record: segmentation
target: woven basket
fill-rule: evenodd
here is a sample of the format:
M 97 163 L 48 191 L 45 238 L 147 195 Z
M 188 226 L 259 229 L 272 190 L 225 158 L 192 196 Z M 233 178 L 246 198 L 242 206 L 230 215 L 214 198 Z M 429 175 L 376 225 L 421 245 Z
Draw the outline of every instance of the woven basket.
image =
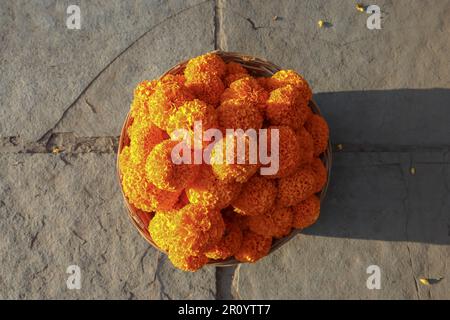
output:
M 248 70 L 251 75 L 259 77 L 270 77 L 282 68 L 268 61 L 239 53 L 231 52 L 214 51 L 212 52 L 222 57 L 225 62 L 229 62 L 233 61 L 242 65 Z M 147 228 L 150 220 L 150 215 L 136 208 L 129 203 L 121 188 L 124 200 L 129 217 L 141 235 L 154 247 L 158 250 L 165 253 L 154 242 L 151 237 Z M 321 203 L 326 194 L 330 177 L 332 161 L 331 141 L 329 141 L 327 149 L 321 158 L 327 170 L 328 174 L 327 182 L 320 194 Z M 120 153 L 125 146 L 129 145 L 129 139 L 127 133 L 127 129 L 131 124 L 130 114 L 128 114 L 123 125 L 119 141 L 118 152 Z M 302 230 L 293 230 L 288 236 L 273 241 L 269 255 L 286 243 Z M 235 259 L 231 258 L 220 261 L 210 261 L 209 265 L 224 267 L 236 265 L 242 263 Z M 188 60 L 187 60 L 169 69 L 162 77 L 168 74 L 179 74 L 183 72 Z M 310 107 L 314 113 L 322 115 L 317 105 L 314 101 L 310 101 Z M 117 158 L 117 172 L 120 185 L 121 183 L 121 177 L 119 168 L 118 157 Z

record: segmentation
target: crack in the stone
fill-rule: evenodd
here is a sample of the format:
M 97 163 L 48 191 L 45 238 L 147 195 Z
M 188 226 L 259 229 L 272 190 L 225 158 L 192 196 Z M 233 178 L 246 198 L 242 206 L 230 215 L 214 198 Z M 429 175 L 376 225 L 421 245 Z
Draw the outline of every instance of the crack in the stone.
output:
M 167 17 L 150 28 L 133 41 L 108 63 L 84 88 L 80 93 L 68 107 L 66 107 L 61 116 L 52 127 L 43 134 L 36 142 L 41 142 L 46 141 L 53 132 L 56 127 L 60 124 L 70 111 L 93 84 L 109 67 L 138 42 L 155 29 L 170 20 L 185 12 L 202 5 L 211 1 L 212 0 L 207 0 L 183 9 Z
M 76 231 L 72 230 L 71 231 L 71 232 L 74 236 L 75 234 L 75 237 L 82 241 L 82 245 L 85 245 L 87 242 L 87 240 L 86 240 L 77 233 Z
M 85 103 L 90 107 L 91 111 L 95 114 L 97 113 L 96 109 L 93 104 L 89 102 L 87 98 L 85 98 Z
M 243 299 L 240 294 L 239 288 L 240 276 L 240 269 L 242 265 L 240 263 L 236 268 L 234 272 L 234 274 L 232 284 L 232 288 L 234 291 L 236 298 L 240 300 L 244 300 Z
M 168 300 L 173 300 L 171 296 L 165 291 L 165 286 L 163 281 L 159 273 L 158 272 L 162 264 L 164 256 L 161 252 L 158 252 L 158 257 L 157 264 L 155 272 L 155 277 L 158 281 L 160 285 L 160 299 L 166 298 Z
M 267 26 L 257 26 L 255 22 L 249 17 L 248 17 L 244 19 L 248 22 L 249 22 L 253 30 L 257 30 L 266 28 L 270 28 Z
M 22 142 L 19 137 L 12 137 L 0 138 L 0 153 L 15 153 L 19 154 L 23 153 L 30 154 L 43 154 L 48 153 L 59 154 L 62 161 L 67 165 L 72 165 L 64 156 L 69 154 L 90 153 L 116 153 L 118 146 L 119 137 L 115 136 L 91 137 L 77 137 L 72 133 L 52 133 L 45 141 L 35 142 Z

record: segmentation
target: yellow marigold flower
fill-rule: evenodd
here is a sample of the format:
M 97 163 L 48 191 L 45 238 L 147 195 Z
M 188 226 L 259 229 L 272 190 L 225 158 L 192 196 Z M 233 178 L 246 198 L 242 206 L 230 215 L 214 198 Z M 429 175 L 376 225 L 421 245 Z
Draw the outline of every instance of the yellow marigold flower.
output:
M 160 80 L 162 83 L 167 82 L 169 83 L 174 82 L 178 83 L 180 86 L 184 86 L 186 80 L 184 75 L 182 74 L 168 74 L 163 77 Z
M 214 174 L 210 166 L 208 165 L 202 165 L 199 176 L 187 187 L 185 191 L 190 203 L 210 208 L 214 208 L 221 209 L 227 207 L 236 196 L 237 196 L 241 189 L 241 184 L 233 182 L 226 182 L 218 179 Z
M 163 190 L 171 191 L 173 192 L 182 190 L 194 180 L 199 172 L 200 166 L 192 164 L 175 164 L 172 158 L 172 149 L 180 142 L 169 140 L 165 140 L 153 148 L 146 161 L 145 170 L 147 179 L 157 187 Z
M 267 237 L 271 237 L 280 238 L 285 236 L 289 234 L 292 228 L 293 214 L 292 209 L 288 207 L 274 207 L 261 215 L 248 217 L 247 222 L 250 230 L 256 233 Z
M 152 124 L 148 121 L 134 121 L 132 125 L 129 127 L 128 131 L 130 138 L 130 155 L 131 159 L 134 163 L 144 165 L 147 158 L 150 153 L 155 146 L 168 138 L 167 134 L 162 130 Z
M 242 244 L 235 256 L 238 261 L 245 262 L 255 262 L 268 254 L 270 250 L 273 238 L 257 234 L 251 231 L 245 231 L 243 237 Z
M 269 210 L 274 205 L 278 190 L 275 181 L 271 180 L 255 175 L 242 187 L 242 191 L 236 199 L 232 201 L 232 205 L 235 211 L 241 215 L 250 216 L 260 215 Z
M 173 239 L 175 234 L 176 228 L 178 225 L 178 221 L 180 214 L 177 210 L 172 210 L 170 211 L 163 211 L 157 212 L 153 218 L 150 222 L 148 229 L 152 239 L 159 248 L 168 253 L 173 243 Z
M 156 210 L 166 210 L 171 209 L 178 200 L 180 192 L 166 192 L 157 188 L 145 178 L 144 166 L 138 165 L 131 161 L 131 154 L 130 149 L 128 146 L 124 148 L 119 156 L 119 169 L 121 173 L 123 190 L 130 204 L 134 205 L 135 207 L 144 211 L 149 212 Z
M 149 98 L 153 93 L 159 81 L 155 80 L 144 80 L 138 84 L 134 91 L 134 96 L 135 98 L 144 99 L 144 100 Z
M 157 80 L 144 80 L 138 84 L 134 91 L 134 97 L 131 106 L 130 110 L 132 118 L 139 119 L 143 118 L 148 115 L 148 111 L 146 105 L 150 97 L 154 92 L 158 82 Z

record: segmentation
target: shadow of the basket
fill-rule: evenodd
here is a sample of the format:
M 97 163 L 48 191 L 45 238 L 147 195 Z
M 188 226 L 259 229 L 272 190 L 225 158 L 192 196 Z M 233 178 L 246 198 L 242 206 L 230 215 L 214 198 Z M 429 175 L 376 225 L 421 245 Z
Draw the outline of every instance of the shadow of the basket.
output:
M 435 244 L 450 244 L 450 89 L 426 89 L 422 90 L 402 89 L 402 90 L 319 93 L 314 97 L 330 126 L 333 145 L 341 144 L 334 152 L 330 186 L 325 200 L 322 206 L 321 216 L 318 223 L 302 232 L 308 235 L 343 238 L 392 241 L 408 241 Z

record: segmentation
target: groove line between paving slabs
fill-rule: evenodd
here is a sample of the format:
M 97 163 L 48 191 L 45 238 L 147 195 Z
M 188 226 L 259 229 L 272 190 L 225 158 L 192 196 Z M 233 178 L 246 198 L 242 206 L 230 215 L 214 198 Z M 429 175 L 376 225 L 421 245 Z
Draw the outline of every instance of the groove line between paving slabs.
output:
M 27 142 L 21 141 L 20 137 L 10 137 L 0 138 L 0 154 L 42 154 L 55 153 L 73 154 L 88 153 L 108 153 L 112 154 L 117 152 L 119 137 L 117 136 L 89 137 L 77 137 L 71 133 L 52 133 L 45 141 L 31 142 Z
M 119 136 L 77 137 L 71 132 L 67 133 L 50 133 L 46 139 L 35 142 L 23 142 L 19 136 L 0 137 L 0 153 L 53 153 L 55 147 L 67 153 L 90 153 L 88 152 L 112 153 L 117 151 Z M 386 145 L 364 144 L 345 144 L 339 148 L 337 145 L 333 146 L 333 152 L 336 153 L 422 153 L 429 152 L 450 153 L 450 145 L 424 145 L 420 146 L 408 145 Z
M 223 9 L 224 5 L 223 0 L 215 0 L 214 3 L 214 49 L 217 50 L 224 50 L 224 34 L 222 29 L 223 19 Z

